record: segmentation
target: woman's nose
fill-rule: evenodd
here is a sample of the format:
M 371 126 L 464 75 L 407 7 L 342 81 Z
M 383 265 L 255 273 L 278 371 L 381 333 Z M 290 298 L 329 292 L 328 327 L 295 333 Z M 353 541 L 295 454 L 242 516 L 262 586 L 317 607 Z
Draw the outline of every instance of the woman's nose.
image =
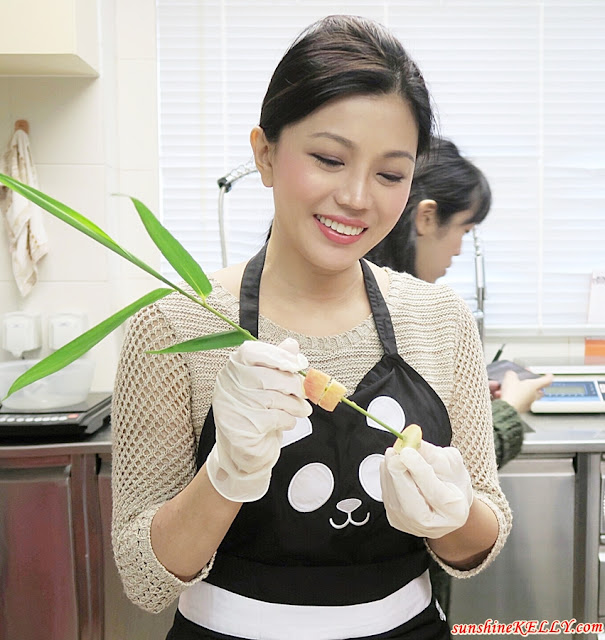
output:
M 370 205 L 371 199 L 370 189 L 365 177 L 350 175 L 343 183 L 337 191 L 336 196 L 337 203 L 342 207 L 357 210 L 367 209 Z

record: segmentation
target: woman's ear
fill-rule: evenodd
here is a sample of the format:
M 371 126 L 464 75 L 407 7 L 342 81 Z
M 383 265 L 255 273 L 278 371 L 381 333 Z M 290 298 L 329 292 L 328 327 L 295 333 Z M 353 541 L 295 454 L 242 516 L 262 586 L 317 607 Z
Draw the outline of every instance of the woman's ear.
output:
M 416 217 L 415 219 L 417 235 L 420 236 L 427 235 L 434 231 L 438 225 L 437 212 L 437 204 L 435 200 L 426 199 L 421 201 L 416 208 Z
M 256 166 L 260 174 L 264 186 L 269 187 L 273 187 L 273 173 L 272 162 L 274 145 L 267 140 L 263 129 L 259 126 L 255 126 L 252 130 L 250 136 L 250 142 L 254 156 Z

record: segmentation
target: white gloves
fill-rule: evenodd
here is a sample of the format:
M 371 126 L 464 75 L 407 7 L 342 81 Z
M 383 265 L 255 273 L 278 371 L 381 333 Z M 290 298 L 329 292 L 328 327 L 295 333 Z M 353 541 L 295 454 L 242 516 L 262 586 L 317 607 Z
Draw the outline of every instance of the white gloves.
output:
M 216 432 L 216 442 L 207 459 L 206 466 L 211 483 L 222 496 L 232 501 L 249 502 L 261 498 L 268 489 L 272 469 L 279 457 L 283 430 L 291 429 L 296 424 L 296 418 L 311 415 L 312 407 L 304 398 L 303 377 L 296 372 L 309 367 L 306 359 L 299 351 L 299 344 L 294 339 L 287 339 L 278 346 L 259 341 L 246 341 L 231 355 L 228 362 L 218 374 L 212 402 Z
M 394 527 L 402 531 L 419 537 L 438 538 L 459 528 L 466 523 L 473 498 L 473 492 L 470 477 L 464 465 L 460 452 L 455 447 L 438 447 L 423 440 L 419 451 L 413 448 L 403 448 L 399 454 L 391 447 L 386 450 L 385 457 L 380 469 L 382 496 L 389 522 Z

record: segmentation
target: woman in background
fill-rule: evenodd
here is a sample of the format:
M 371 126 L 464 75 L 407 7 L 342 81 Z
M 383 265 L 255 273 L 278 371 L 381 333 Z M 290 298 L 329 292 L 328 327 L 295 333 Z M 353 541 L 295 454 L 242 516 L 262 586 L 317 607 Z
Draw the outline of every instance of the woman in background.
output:
M 453 257 L 460 254 L 463 237 L 485 219 L 491 207 L 491 191 L 485 175 L 471 162 L 462 156 L 454 143 L 446 139 L 434 137 L 427 153 L 417 160 L 409 199 L 402 215 L 391 232 L 366 255 L 375 264 L 411 274 L 432 284 L 445 274 L 451 263 Z M 526 425 L 521 416 L 541 394 L 541 389 L 552 382 L 552 375 L 520 380 L 516 372 L 508 371 L 500 384 L 490 380 L 495 451 L 498 468 L 516 457 L 521 450 Z M 434 563 L 430 569 L 434 586 L 438 586 L 438 599 L 445 611 L 449 608 L 449 577 Z

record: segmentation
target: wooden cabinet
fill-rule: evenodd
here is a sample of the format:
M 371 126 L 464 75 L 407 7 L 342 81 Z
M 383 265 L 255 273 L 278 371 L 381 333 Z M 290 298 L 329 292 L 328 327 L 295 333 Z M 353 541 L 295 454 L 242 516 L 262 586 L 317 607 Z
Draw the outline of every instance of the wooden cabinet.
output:
M 125 595 L 113 557 L 111 542 L 111 445 L 109 428 L 103 428 L 89 438 L 81 441 L 51 442 L 31 445 L 0 442 L 0 640 L 163 640 L 172 624 L 177 602 L 159 614 L 148 613 L 131 603 Z
M 3 0 L 0 17 L 0 76 L 64 76 L 97 77 L 99 73 L 98 0 Z
M 43 455 L 39 457 L 0 457 L 0 638 L 26 640 L 102 640 L 102 626 L 99 615 L 102 610 L 103 587 L 101 574 L 95 570 L 101 563 L 100 511 L 96 500 L 96 460 L 95 456 Z

